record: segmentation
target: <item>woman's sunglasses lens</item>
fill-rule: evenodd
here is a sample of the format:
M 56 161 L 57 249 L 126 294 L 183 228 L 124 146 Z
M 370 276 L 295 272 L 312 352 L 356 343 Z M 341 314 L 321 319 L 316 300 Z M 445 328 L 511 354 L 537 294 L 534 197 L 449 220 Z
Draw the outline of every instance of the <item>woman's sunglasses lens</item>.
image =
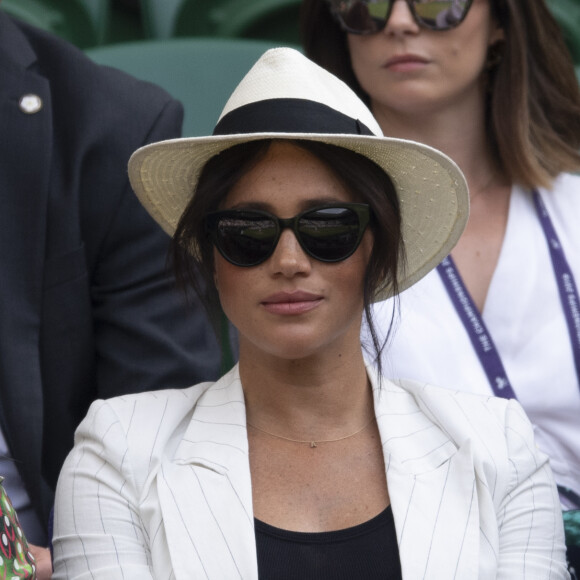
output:
M 355 34 L 373 34 L 384 29 L 391 12 L 392 5 L 395 0 L 380 1 L 364 0 L 344 1 L 331 0 L 331 4 L 344 29 Z M 412 12 L 417 23 L 423 27 L 435 30 L 446 30 L 461 24 L 471 4 L 471 0 L 411 0 Z
M 274 221 L 265 217 L 221 217 L 218 222 L 216 232 L 216 244 L 224 256 L 233 263 L 242 266 L 256 265 L 265 260 L 270 254 L 277 236 L 277 226 Z
M 432 0 L 428 1 L 414 1 L 412 4 L 417 20 L 424 26 L 436 30 L 446 30 L 454 27 L 461 23 L 465 16 L 470 6 L 470 0 Z
M 299 237 L 302 245 L 312 256 L 319 260 L 331 262 L 343 260 L 354 252 L 360 238 L 360 228 L 358 216 L 355 212 L 347 208 L 323 208 L 303 215 L 298 222 Z
M 392 0 L 381 2 L 374 2 L 370 3 L 358 0 L 351 2 L 342 2 L 337 12 L 339 17 L 345 29 L 354 33 L 361 34 L 372 34 L 381 31 L 385 26 L 390 10 Z

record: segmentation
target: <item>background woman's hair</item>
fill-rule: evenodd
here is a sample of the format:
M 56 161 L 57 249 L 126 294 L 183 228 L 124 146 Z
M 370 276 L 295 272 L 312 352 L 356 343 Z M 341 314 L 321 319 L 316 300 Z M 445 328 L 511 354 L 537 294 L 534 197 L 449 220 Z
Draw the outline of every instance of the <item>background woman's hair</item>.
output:
M 559 27 L 543 0 L 490 0 L 493 16 L 505 32 L 505 40 L 490 50 L 494 67 L 487 71 L 488 95 L 487 125 L 489 129 L 489 138 L 495 152 L 497 162 L 511 182 L 527 187 L 550 186 L 552 179 L 563 171 L 580 171 L 580 91 L 572 60 Z M 304 0 L 301 7 L 300 28 L 303 47 L 307 56 L 343 80 L 368 104 L 368 97 L 357 81 L 351 66 L 346 36 L 332 16 L 326 0 Z
M 373 213 L 370 226 L 373 236 L 373 247 L 364 278 L 364 309 L 372 341 L 372 347 L 380 375 L 381 353 L 390 335 L 390 331 L 381 339 L 377 334 L 373 320 L 371 306 L 375 293 L 389 286 L 394 294 L 398 293 L 396 273 L 404 267 L 405 257 L 401 229 L 401 217 L 398 199 L 391 179 L 380 167 L 366 157 L 344 148 L 318 142 L 302 140 L 285 140 L 309 152 L 326 165 L 345 187 L 358 201 L 369 204 Z M 204 216 L 209 212 L 219 209 L 232 187 L 266 155 L 273 140 L 259 140 L 234 146 L 211 158 L 202 169 L 195 194 L 181 217 L 172 241 L 171 252 L 173 265 L 179 285 L 188 294 L 192 289 L 202 300 L 219 336 L 219 324 L 221 308 L 214 277 L 214 246 L 205 229 Z M 393 319 L 397 301 L 393 302 Z M 191 247 L 198 247 L 197 252 L 192 252 Z

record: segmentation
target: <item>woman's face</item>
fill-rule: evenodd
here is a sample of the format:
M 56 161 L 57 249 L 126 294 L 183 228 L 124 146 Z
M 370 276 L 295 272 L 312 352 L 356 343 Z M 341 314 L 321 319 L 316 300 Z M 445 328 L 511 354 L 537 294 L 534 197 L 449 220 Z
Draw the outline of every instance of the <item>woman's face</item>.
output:
M 290 360 L 330 352 L 339 356 L 344 349 L 360 348 L 359 334 L 363 308 L 363 278 L 372 248 L 372 235 L 368 227 L 360 245 L 353 255 L 339 263 L 323 263 L 305 254 L 291 230 L 284 228 L 273 255 L 260 265 L 247 268 L 232 265 L 215 250 L 215 280 L 224 312 L 237 328 L 240 336 L 240 356 L 257 356 L 261 353 Z M 328 167 L 308 152 L 291 144 L 274 142 L 264 157 L 231 189 L 220 209 L 262 209 L 282 218 L 292 217 L 304 210 L 322 204 L 360 201 L 354 199 Z
M 503 32 L 492 20 L 489 0 L 474 0 L 465 20 L 456 28 L 445 31 L 435 31 L 422 28 L 415 22 L 406 1 L 396 0 L 389 19 L 383 31 L 370 36 L 346 35 L 353 69 L 362 87 L 369 95 L 373 110 L 383 108 L 394 113 L 417 114 L 433 112 L 443 107 L 455 108 L 466 105 L 472 97 L 477 106 L 481 106 L 481 98 L 484 87 L 481 81 L 489 47 L 503 38 Z

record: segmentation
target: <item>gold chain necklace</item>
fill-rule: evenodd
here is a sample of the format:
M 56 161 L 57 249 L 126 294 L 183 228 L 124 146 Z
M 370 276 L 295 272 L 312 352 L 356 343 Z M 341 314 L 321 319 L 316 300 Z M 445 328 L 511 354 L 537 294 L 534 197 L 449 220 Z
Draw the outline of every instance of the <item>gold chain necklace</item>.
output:
M 266 430 L 247 422 L 247 425 L 258 431 L 262 432 L 272 437 L 292 442 L 303 444 L 308 444 L 312 448 L 316 448 L 321 443 L 328 443 L 340 441 L 354 436 L 360 433 L 368 427 L 375 419 L 374 415 L 368 422 L 359 429 L 352 433 L 335 439 L 317 440 L 302 440 L 294 439 L 272 433 Z

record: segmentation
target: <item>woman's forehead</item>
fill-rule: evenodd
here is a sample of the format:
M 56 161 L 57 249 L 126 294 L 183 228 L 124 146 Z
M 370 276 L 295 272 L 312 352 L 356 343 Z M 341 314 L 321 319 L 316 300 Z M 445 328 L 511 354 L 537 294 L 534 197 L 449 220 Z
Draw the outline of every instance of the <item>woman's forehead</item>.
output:
M 292 143 L 274 142 L 264 157 L 259 160 L 229 191 L 222 206 L 229 208 L 241 206 L 267 210 L 277 214 L 281 211 L 285 213 L 290 212 L 290 216 L 314 205 L 331 202 L 354 202 L 353 196 L 331 168 L 312 153 Z

